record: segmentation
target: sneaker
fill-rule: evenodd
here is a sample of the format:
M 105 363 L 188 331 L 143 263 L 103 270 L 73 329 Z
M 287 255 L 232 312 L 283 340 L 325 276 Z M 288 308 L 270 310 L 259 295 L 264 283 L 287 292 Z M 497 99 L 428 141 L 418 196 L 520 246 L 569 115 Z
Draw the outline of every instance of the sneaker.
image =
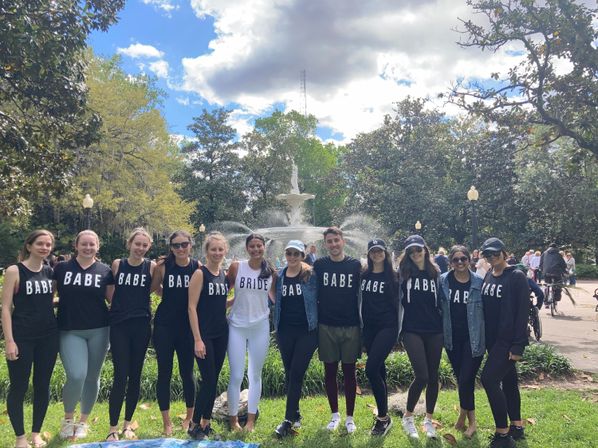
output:
M 347 418 L 345 422 L 345 426 L 348 434 L 350 434 L 354 433 L 357 429 L 356 425 L 353 419 L 354 418 Z
M 61 424 L 61 428 L 59 433 L 59 437 L 62 439 L 67 439 L 73 437 L 75 432 L 75 424 L 73 419 L 63 419 Z
M 74 425 L 75 429 L 74 437 L 77 439 L 86 438 L 88 435 L 89 430 L 89 426 L 88 424 L 83 422 L 80 422 Z
M 424 430 L 425 432 L 427 437 L 430 438 L 436 439 L 437 437 L 436 429 L 434 425 L 432 420 L 427 417 L 425 417 L 423 423 Z
M 390 417 L 389 417 L 385 420 L 381 420 L 377 418 L 376 417 L 374 425 L 371 431 L 371 435 L 374 436 L 385 436 L 388 432 L 392 426 L 392 421 Z
M 199 441 L 203 440 L 207 437 L 206 433 L 202 429 L 199 424 L 192 424 L 188 430 L 187 433 L 189 437 L 193 440 L 197 440 Z
M 515 448 L 516 446 L 515 442 L 511 436 L 507 434 L 506 435 L 502 435 L 495 433 L 491 440 L 489 448 Z
M 338 427 L 340 423 L 340 415 L 337 413 L 333 414 L 330 421 L 327 426 L 327 430 L 331 431 L 335 431 Z
M 301 423 L 302 417 L 299 411 L 299 409 L 296 414 L 295 420 L 293 422 L 293 428 L 296 429 L 300 429 L 301 427 Z
M 521 440 L 521 439 L 525 438 L 524 429 L 522 426 L 510 425 L 508 434 L 515 440 Z
M 293 423 L 292 422 L 288 420 L 284 420 L 281 424 L 279 424 L 275 430 L 275 434 L 279 439 L 283 438 L 292 434 Z
M 405 432 L 410 438 L 418 439 L 419 437 L 415 424 L 414 420 L 414 416 L 405 417 L 405 415 L 402 419 L 402 425 Z

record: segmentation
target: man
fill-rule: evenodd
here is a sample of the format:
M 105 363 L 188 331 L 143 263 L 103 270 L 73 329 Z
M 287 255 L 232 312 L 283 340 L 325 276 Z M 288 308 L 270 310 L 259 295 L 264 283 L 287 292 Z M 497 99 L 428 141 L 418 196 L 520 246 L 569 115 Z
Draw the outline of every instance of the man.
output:
M 442 248 L 439 248 L 438 253 L 434 258 L 435 263 L 436 263 L 439 268 L 441 273 L 444 273 L 448 271 L 449 263 L 447 255 L 446 257 L 446 252 L 444 248 L 440 247 Z
M 567 251 L 565 259 L 567 268 L 569 283 L 569 285 L 574 286 L 576 285 L 576 281 L 575 268 L 576 270 L 575 260 L 571 253 L 572 252 Z
M 312 266 L 313 266 L 317 258 L 316 249 L 316 248 L 315 244 L 310 244 L 308 250 L 308 252 L 304 261 L 308 264 Z
M 539 269 L 543 274 L 544 279 L 546 283 L 559 283 L 563 281 L 563 277 L 567 269 L 567 266 L 565 261 L 559 252 L 556 243 L 551 243 L 546 251 L 541 256 Z M 561 286 L 554 286 L 553 290 L 554 292 L 554 301 L 560 301 L 561 297 Z M 550 298 L 546 296 L 546 303 L 549 304 Z
M 346 417 L 345 426 L 348 433 L 352 433 L 357 429 L 353 419 L 356 393 L 356 377 L 355 364 L 361 352 L 359 305 L 358 304 L 359 280 L 361 265 L 359 261 L 344 254 L 345 243 L 342 231 L 336 227 L 329 227 L 324 233 L 324 243 L 329 255 L 316 260 L 313 267 L 318 279 L 318 319 L 319 357 L 325 368 L 325 387 L 332 415 L 327 429 L 334 432 L 340 424 L 340 415 L 338 411 L 338 396 L 337 373 L 339 360 L 342 364 L 346 405 Z

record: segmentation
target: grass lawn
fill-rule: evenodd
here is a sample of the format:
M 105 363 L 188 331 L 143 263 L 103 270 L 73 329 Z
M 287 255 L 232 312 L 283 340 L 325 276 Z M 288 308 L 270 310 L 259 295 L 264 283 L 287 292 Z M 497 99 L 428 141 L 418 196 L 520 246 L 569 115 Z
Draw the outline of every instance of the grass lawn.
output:
M 448 440 L 443 438 L 439 442 L 427 441 L 423 435 L 419 442 L 410 442 L 402 432 L 399 417 L 393 417 L 394 425 L 387 437 L 382 439 L 373 439 L 368 434 L 373 421 L 372 408 L 375 404 L 373 396 L 366 395 L 357 397 L 355 420 L 359 430 L 351 436 L 347 436 L 343 425 L 338 432 L 332 434 L 323 429 L 329 418 L 329 408 L 325 396 L 308 397 L 302 400 L 303 427 L 298 435 L 282 442 L 272 437 L 272 432 L 284 414 L 284 399 L 264 399 L 260 406 L 260 414 L 255 433 L 238 435 L 224 431 L 224 426 L 215 423 L 213 428 L 226 439 L 239 438 L 248 441 L 260 443 L 262 447 L 383 447 L 417 446 L 426 447 L 451 446 Z M 516 446 L 533 448 L 538 447 L 598 447 L 598 437 L 596 431 L 598 427 L 598 390 L 588 391 L 543 389 L 539 390 L 523 390 L 522 395 L 523 418 L 528 420 L 526 431 L 527 439 Z M 456 438 L 458 447 L 485 447 L 492 432 L 493 423 L 483 390 L 477 392 L 479 430 L 477 436 L 469 442 L 452 428 L 457 416 L 457 393 L 453 390 L 442 390 L 440 395 L 435 416 L 442 426 L 438 434 L 453 434 Z M 138 434 L 140 438 L 159 438 L 162 427 L 157 403 L 148 403 L 136 412 L 135 419 L 139 424 Z M 91 416 L 92 428 L 89 438 L 81 442 L 101 441 L 108 433 L 108 414 L 107 403 L 98 403 Z M 62 416 L 62 403 L 55 403 L 50 406 L 43 430 L 48 432 L 52 438 L 49 447 L 63 447 L 69 444 L 56 438 Z M 0 447 L 12 447 L 13 431 L 5 411 L 0 417 Z M 174 421 L 180 421 L 176 416 L 184 412 L 184 403 L 173 403 L 172 414 Z M 25 416 L 27 429 L 31 421 L 31 407 L 27 406 Z M 173 435 L 183 440 L 187 437 L 181 430 Z M 341 415 L 344 404 L 344 397 L 340 397 Z

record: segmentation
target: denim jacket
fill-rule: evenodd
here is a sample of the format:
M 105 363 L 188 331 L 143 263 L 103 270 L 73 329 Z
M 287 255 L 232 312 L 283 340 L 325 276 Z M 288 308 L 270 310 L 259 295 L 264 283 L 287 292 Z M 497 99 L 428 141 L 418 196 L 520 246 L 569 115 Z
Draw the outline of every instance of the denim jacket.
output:
M 315 271 L 312 270 L 312 272 L 307 282 L 303 281 L 301 283 L 301 289 L 303 294 L 306 314 L 308 325 L 308 330 L 311 331 L 317 328 L 318 319 L 317 316 L 317 279 Z M 287 267 L 285 267 L 279 271 L 276 282 L 276 292 L 274 308 L 273 322 L 275 331 L 278 331 L 278 326 L 280 321 L 282 294 L 282 285 Z
M 481 294 L 481 290 L 483 279 L 475 273 L 470 271 L 471 285 L 469 291 L 468 302 L 466 306 L 467 310 L 467 317 L 472 356 L 475 357 L 482 356 L 485 351 L 485 329 L 483 304 Z M 440 293 L 443 321 L 444 345 L 447 350 L 452 350 L 452 323 L 450 313 L 448 272 L 440 275 Z

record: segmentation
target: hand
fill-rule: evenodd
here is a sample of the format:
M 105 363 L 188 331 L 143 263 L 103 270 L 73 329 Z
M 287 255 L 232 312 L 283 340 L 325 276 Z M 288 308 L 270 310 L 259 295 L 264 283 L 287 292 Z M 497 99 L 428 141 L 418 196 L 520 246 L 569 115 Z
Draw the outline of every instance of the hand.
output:
M 511 360 L 515 362 L 519 361 L 523 358 L 522 357 L 521 355 L 515 355 L 510 352 L 509 353 L 509 360 Z
M 206 355 L 206 349 L 205 345 L 201 339 L 200 340 L 195 342 L 194 347 L 194 352 L 195 356 L 201 359 L 204 359 Z
M 7 360 L 14 361 L 18 359 L 19 355 L 18 347 L 14 341 L 10 341 L 12 342 L 6 342 L 5 352 Z

